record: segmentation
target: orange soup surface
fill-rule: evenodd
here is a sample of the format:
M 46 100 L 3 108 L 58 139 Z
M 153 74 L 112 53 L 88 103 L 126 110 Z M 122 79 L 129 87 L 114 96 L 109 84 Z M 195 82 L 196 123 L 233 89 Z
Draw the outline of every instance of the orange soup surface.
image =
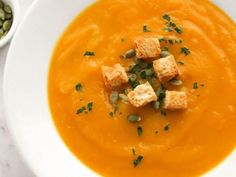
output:
M 201 175 L 223 161 L 234 149 L 236 142 L 236 49 L 236 26 L 233 21 L 214 5 L 206 0 L 109 0 L 99 0 L 78 16 L 63 34 L 56 47 L 50 66 L 48 87 L 49 101 L 53 119 L 62 138 L 71 151 L 87 166 L 102 176 L 115 177 L 191 177 Z M 183 40 L 181 44 L 162 43 L 161 45 L 166 45 L 174 56 L 180 70 L 183 83 L 181 86 L 171 86 L 169 90 L 186 91 L 188 98 L 188 108 L 180 111 L 156 111 L 149 105 L 140 108 L 136 108 L 119 100 L 117 112 L 112 116 L 114 108 L 109 101 L 109 91 L 104 84 L 101 71 L 101 65 L 112 66 L 118 63 L 127 67 L 131 64 L 131 59 L 121 59 L 120 55 L 134 46 L 133 41 L 138 36 L 158 36 L 172 36 Z M 162 16 L 167 13 L 175 23 L 182 27 L 183 33 L 179 34 L 175 31 L 162 30 L 166 27 L 166 21 Z M 139 123 L 130 123 L 126 117 L 131 114 L 139 114 L 142 119 Z M 180 52 L 180 47 L 186 47 L 192 52 L 186 56 Z M 139 156 L 144 157 L 135 168 L 133 163 Z M 137 127 L 142 127 L 142 135 L 138 136 Z M 84 56 L 86 51 L 92 51 L 94 55 Z M 78 109 L 83 109 L 82 113 L 76 114 Z M 83 87 L 78 86 L 78 82 Z

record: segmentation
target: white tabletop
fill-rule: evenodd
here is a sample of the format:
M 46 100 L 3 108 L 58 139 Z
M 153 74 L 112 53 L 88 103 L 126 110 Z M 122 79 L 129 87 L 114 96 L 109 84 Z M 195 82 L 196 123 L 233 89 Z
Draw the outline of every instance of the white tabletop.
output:
M 35 177 L 23 161 L 18 152 L 10 136 L 5 122 L 6 117 L 5 117 L 3 109 L 2 94 L 2 87 L 0 87 L 0 177 Z M 0 85 L 2 86 L 4 67 L 6 59 L 7 52 L 9 47 L 9 43 L 8 45 L 1 49 L 0 50 Z M 33 0 L 19 0 L 22 16 L 23 16 L 25 12 L 29 7 Z

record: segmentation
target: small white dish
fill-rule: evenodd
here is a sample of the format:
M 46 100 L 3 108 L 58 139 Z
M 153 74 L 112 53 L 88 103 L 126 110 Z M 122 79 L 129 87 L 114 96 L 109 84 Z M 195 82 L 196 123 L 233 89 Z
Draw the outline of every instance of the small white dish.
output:
M 27 162 L 35 173 L 37 177 L 85 177 L 98 176 L 92 171 L 81 163 L 69 150 L 63 142 L 56 129 L 51 116 L 48 104 L 47 88 L 48 70 L 54 48 L 61 34 L 72 20 L 86 7 L 97 0 L 39 0 L 34 3 L 17 30 L 10 48 L 7 60 L 4 77 L 4 104 L 7 118 L 8 126 L 18 148 Z M 236 173 L 235 169 L 236 163 L 236 150 L 228 158 L 207 174 L 203 175 L 206 177 L 235 177 Z M 235 0 L 213 0 L 218 6 L 224 10 L 236 21 Z
M 3 2 L 7 4 L 12 8 L 13 16 L 13 22 L 10 30 L 6 35 L 6 36 L 1 39 L 0 40 L 0 48 L 1 48 L 10 41 L 16 29 L 19 22 L 20 16 L 20 11 L 19 4 L 18 0 L 3 0 Z

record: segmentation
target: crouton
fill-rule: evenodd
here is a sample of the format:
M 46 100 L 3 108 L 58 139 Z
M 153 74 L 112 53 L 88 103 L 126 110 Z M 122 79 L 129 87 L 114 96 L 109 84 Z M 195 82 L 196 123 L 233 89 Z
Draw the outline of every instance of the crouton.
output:
M 173 56 L 171 55 L 154 61 L 153 60 L 153 64 L 154 70 L 160 81 L 161 82 L 166 82 L 180 75 L 180 72 Z
M 147 38 L 139 38 L 134 41 L 135 45 L 136 54 L 137 58 L 147 59 L 148 58 L 155 58 L 160 56 L 161 51 L 160 46 L 159 39 L 154 37 L 151 37 Z
M 136 107 L 140 107 L 145 105 L 153 101 L 156 101 L 157 99 L 157 97 L 152 87 L 149 83 L 150 82 L 145 82 L 147 83 L 138 86 L 132 91 L 128 93 L 128 99 L 131 104 Z
M 163 108 L 166 109 L 170 110 L 185 109 L 187 108 L 187 96 L 185 92 L 170 91 L 166 91 L 166 96 L 164 100 L 164 103 Z
M 113 66 L 115 67 L 102 66 L 102 73 L 105 85 L 108 88 L 115 88 L 119 87 L 123 84 L 127 83 L 128 81 L 128 77 L 124 67 L 123 67 L 119 64 L 117 64 Z

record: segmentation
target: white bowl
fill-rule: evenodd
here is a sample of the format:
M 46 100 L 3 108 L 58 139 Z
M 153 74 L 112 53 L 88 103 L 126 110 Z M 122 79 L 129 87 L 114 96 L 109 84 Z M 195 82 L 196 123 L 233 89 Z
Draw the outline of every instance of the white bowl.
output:
M 5 109 L 7 116 L 8 125 L 16 144 L 26 161 L 38 177 L 84 177 L 97 175 L 81 163 L 68 149 L 64 144 L 56 129 L 52 120 L 48 104 L 47 89 L 48 70 L 53 50 L 58 39 L 67 26 L 81 10 L 96 0 L 39 0 L 35 2 L 19 27 L 12 42 L 6 64 L 4 79 L 4 97 Z M 236 163 L 236 152 L 233 152 L 227 159 L 207 174 L 204 176 L 211 177 L 235 177 L 236 173 L 235 169 Z M 236 21 L 236 13 L 235 9 L 236 3 L 234 0 L 213 0 L 217 4 L 223 9 Z
M 4 3 L 8 4 L 12 8 L 13 16 L 13 23 L 10 30 L 6 35 L 6 36 L 1 39 L 0 40 L 0 48 L 2 47 L 10 41 L 17 27 L 19 21 L 20 15 L 19 3 L 18 0 L 3 0 Z

